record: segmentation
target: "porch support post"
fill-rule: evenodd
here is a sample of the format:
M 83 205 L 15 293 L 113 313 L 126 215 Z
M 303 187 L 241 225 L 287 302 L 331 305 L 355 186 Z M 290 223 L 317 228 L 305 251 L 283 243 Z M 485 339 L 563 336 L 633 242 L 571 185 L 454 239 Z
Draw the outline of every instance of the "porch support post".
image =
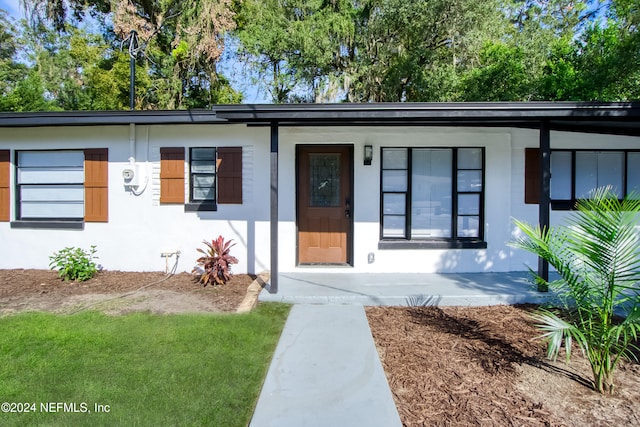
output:
M 277 293 L 278 289 L 278 224 L 279 220 L 278 213 L 278 156 L 279 134 L 278 122 L 272 122 L 270 128 L 270 265 L 270 283 L 269 292 L 273 294 Z
M 539 138 L 540 150 L 540 164 L 541 182 L 539 206 L 539 224 L 542 229 L 548 229 L 550 225 L 550 156 L 551 152 L 550 147 L 550 130 L 548 120 L 543 120 L 540 124 Z M 538 258 L 538 275 L 548 282 L 549 276 L 549 266 L 546 260 Z

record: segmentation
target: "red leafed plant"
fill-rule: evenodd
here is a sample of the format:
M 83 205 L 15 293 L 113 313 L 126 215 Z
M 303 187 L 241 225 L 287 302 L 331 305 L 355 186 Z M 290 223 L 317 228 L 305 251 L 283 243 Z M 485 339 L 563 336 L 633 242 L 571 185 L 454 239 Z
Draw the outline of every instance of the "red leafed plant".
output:
M 209 242 L 205 240 L 203 242 L 208 248 L 206 251 L 199 248 L 197 250 L 205 255 L 197 259 L 198 267 L 194 268 L 193 273 L 200 275 L 198 282 L 206 286 L 209 284 L 213 285 L 217 284 L 224 285 L 231 277 L 231 264 L 237 264 L 238 260 L 229 254 L 230 250 L 236 243 L 232 244 L 230 239 L 227 243 L 221 235 L 218 238 Z

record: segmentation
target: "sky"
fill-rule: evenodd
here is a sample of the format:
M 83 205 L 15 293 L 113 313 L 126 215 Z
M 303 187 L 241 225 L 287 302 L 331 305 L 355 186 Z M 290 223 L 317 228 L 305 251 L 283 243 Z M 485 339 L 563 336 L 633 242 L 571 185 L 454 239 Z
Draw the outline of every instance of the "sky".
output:
M 23 12 L 19 0 L 0 0 L 0 9 L 3 9 L 8 12 L 9 15 L 17 19 L 23 17 Z

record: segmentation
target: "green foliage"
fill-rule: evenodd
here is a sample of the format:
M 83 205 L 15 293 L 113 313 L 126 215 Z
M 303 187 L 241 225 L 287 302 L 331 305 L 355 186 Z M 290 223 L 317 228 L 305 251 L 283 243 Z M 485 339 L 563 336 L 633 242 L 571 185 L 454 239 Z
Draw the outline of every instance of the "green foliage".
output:
M 105 0 L 24 0 L 31 24 L 28 29 L 0 17 L 0 109 L 14 111 L 49 110 L 113 110 L 129 108 L 129 57 L 125 40 L 133 29 L 140 34 L 140 50 L 136 58 L 136 83 L 135 104 L 137 109 L 212 108 L 215 104 L 242 102 L 243 95 L 219 70 L 235 74 L 234 81 L 250 82 L 259 92 L 269 95 L 274 103 L 296 102 L 511 101 L 547 100 L 554 101 L 623 101 L 640 99 L 640 13 L 635 0 L 609 0 L 603 3 L 584 0 L 368 0 L 364 1 L 344 0 L 179 0 L 114 2 Z M 87 15 L 100 25 L 98 30 L 79 29 Z
M 594 388 L 601 393 L 612 393 L 614 388 L 614 372 L 620 358 L 634 358 L 633 349 L 640 330 L 640 241 L 637 230 L 640 201 L 636 196 L 629 196 L 622 201 L 608 188 L 595 190 L 590 200 L 581 200 L 577 206 L 578 211 L 567 226 L 543 229 L 518 221 L 514 222 L 525 235 L 511 244 L 516 247 L 526 250 L 548 261 L 560 275 L 560 279 L 547 285 L 558 294 L 563 302 L 560 312 L 543 309 L 536 317 L 544 336 L 548 341 L 548 355 L 555 359 L 565 341 L 566 356 L 570 357 L 571 343 L 575 341 L 589 360 L 594 378 Z M 546 282 L 541 278 L 536 275 L 536 282 Z
M 57 268 L 59 276 L 65 280 L 76 281 L 85 281 L 90 279 L 94 276 L 98 269 L 97 264 L 93 261 L 98 258 L 94 255 L 97 251 L 93 244 L 88 252 L 80 248 L 67 247 L 53 254 L 50 258 L 50 267 L 52 270 Z
M 468 101 L 526 101 L 530 95 L 530 77 L 527 72 L 523 50 L 515 46 L 511 46 L 501 42 L 487 42 L 480 52 L 480 65 L 469 71 L 464 78 L 464 98 Z
M 197 259 L 198 267 L 194 268 L 193 273 L 199 275 L 199 283 L 202 283 L 204 286 L 217 284 L 224 285 L 231 277 L 231 265 L 239 263 L 237 259 L 230 255 L 230 249 L 236 244 L 231 244 L 232 240 L 225 242 L 223 237 L 219 236 L 218 238 L 209 242 L 205 240 L 203 242 L 208 248 L 206 251 L 199 248 L 196 250 L 205 255 Z M 200 269 L 204 270 L 201 273 Z

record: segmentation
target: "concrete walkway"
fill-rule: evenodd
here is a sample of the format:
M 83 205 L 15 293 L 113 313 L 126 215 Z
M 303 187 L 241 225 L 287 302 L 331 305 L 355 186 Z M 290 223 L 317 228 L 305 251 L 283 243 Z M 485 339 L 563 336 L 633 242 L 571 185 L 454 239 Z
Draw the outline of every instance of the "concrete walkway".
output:
M 311 427 L 344 426 L 393 427 L 401 424 L 387 381 L 376 350 L 363 306 L 359 305 L 314 305 L 301 304 L 293 306 L 271 363 L 250 427 Z
M 528 273 L 420 274 L 358 274 L 298 272 L 278 274 L 279 289 L 277 294 L 268 294 L 268 285 L 259 295 L 260 301 L 276 301 L 294 304 L 273 358 L 250 425 L 254 427 L 401 426 L 399 416 L 375 347 L 363 305 L 390 305 L 413 306 L 436 305 L 462 305 L 469 306 L 524 303 L 541 303 L 549 300 L 550 294 L 537 292 L 532 284 Z

